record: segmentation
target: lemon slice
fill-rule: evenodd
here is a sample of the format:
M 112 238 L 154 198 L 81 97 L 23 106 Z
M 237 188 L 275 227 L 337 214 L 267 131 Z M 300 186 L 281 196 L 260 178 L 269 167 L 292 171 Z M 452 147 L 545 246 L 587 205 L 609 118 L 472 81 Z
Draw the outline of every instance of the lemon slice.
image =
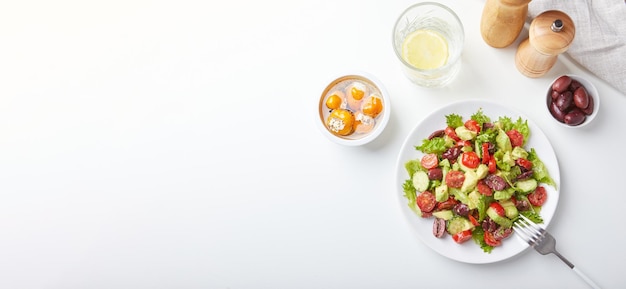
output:
M 419 29 L 408 35 L 404 40 L 402 47 L 402 57 L 411 65 L 419 69 L 436 69 L 446 64 L 448 57 L 448 45 L 446 39 L 439 33 L 433 30 Z

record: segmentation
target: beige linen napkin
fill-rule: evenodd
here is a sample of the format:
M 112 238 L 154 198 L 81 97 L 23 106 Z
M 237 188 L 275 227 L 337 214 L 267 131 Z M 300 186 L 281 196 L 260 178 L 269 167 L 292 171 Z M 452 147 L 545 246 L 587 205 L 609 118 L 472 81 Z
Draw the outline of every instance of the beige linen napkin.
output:
M 572 0 L 568 1 L 558 0 L 534 0 L 529 3 L 529 17 L 534 17 L 547 10 L 559 10 L 569 15 L 572 19 L 576 27 L 576 35 L 566 53 L 573 59 L 593 73 L 626 95 L 626 1 L 622 0 Z

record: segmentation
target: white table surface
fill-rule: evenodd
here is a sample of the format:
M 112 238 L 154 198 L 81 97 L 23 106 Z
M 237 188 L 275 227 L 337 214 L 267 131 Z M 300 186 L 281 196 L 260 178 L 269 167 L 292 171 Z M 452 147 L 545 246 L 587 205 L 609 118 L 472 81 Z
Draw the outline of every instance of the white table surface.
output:
M 540 126 L 556 149 L 561 173 L 561 199 L 550 229 L 558 242 L 558 249 L 603 288 L 624 288 L 626 282 L 616 266 L 626 260 L 624 220 L 624 132 L 626 97 L 563 55 L 547 75 L 534 80 L 521 75 L 514 67 L 515 44 L 505 49 L 490 48 L 480 38 L 479 27 L 483 1 L 444 1 L 459 14 L 466 32 L 462 71 L 454 83 L 443 89 L 426 89 L 414 86 L 403 76 L 391 46 L 391 31 L 397 16 L 414 1 L 142 1 L 3 1 L 0 11 L 0 288 L 451 288 L 587 288 L 580 278 L 553 255 L 543 256 L 531 250 L 496 264 L 471 265 L 444 258 L 424 245 L 403 217 L 394 181 L 396 158 L 405 136 L 431 111 L 454 101 L 472 98 L 492 100 L 520 111 Z M 316 103 L 325 85 L 340 73 L 366 70 L 384 82 L 393 102 L 390 124 L 379 138 L 363 147 L 344 147 L 328 141 L 315 126 Z M 553 78 L 565 72 L 590 76 L 601 94 L 600 114 L 589 127 L 566 130 L 553 121 L 544 107 L 543 93 Z

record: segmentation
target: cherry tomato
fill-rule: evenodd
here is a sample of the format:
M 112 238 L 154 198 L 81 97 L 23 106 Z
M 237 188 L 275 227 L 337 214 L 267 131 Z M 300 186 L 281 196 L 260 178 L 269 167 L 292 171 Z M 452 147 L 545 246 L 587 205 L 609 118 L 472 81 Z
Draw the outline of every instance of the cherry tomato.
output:
M 497 166 L 495 158 L 490 158 L 488 164 L 488 169 L 489 173 L 495 173 L 497 170 Z
M 484 240 L 487 245 L 495 247 L 501 245 L 501 241 L 500 240 L 496 240 L 492 233 L 488 231 L 485 231 L 484 234 Z
M 491 208 L 495 210 L 498 215 L 504 217 L 505 215 L 505 211 L 501 204 L 497 202 L 493 202 L 488 206 Z
M 445 182 L 448 187 L 455 188 L 461 188 L 463 183 L 465 179 L 465 176 L 463 172 L 456 170 L 451 170 L 446 174 L 445 178 Z
M 520 146 L 522 146 L 524 141 L 524 138 L 522 134 L 518 131 L 515 129 L 513 129 L 506 132 L 506 133 L 510 140 L 513 147 Z
M 450 196 L 447 200 L 442 202 L 438 202 L 436 206 L 436 210 L 440 211 L 441 210 L 448 210 L 453 208 L 459 201 L 457 201 L 454 197 Z
M 469 168 L 474 169 L 478 167 L 480 163 L 480 159 L 476 153 L 472 151 L 468 151 L 470 152 L 466 152 L 462 153 L 461 161 L 463 165 Z
M 416 202 L 418 206 L 422 212 L 430 212 L 435 208 L 436 202 L 435 196 L 429 191 L 425 191 L 421 193 L 416 197 Z
M 464 126 L 469 130 L 478 133 L 481 131 L 481 127 L 479 123 L 476 121 L 472 119 L 465 121 Z
M 547 193 L 545 189 L 545 188 L 540 186 L 535 189 L 535 191 L 528 195 L 528 199 L 530 203 L 534 206 L 541 206 L 546 202 L 547 198 Z
M 466 140 L 460 140 L 456 142 L 456 145 L 459 146 L 463 147 L 464 146 L 472 146 L 472 143 L 470 141 Z
M 493 194 L 493 193 L 492 189 L 488 186 L 481 180 L 478 182 L 476 187 L 479 193 L 486 196 L 492 196 Z
M 524 158 L 519 158 L 514 162 L 527 170 L 531 170 L 533 165 L 532 162 Z
M 456 141 L 459 141 L 460 139 L 457 135 L 454 128 L 448 126 L 444 129 L 444 133 L 449 137 Z
M 490 157 L 491 159 L 489 152 L 489 143 L 482 143 L 482 163 L 484 164 L 488 164 L 489 162 Z
M 435 168 L 438 166 L 439 162 L 437 155 L 438 154 L 433 153 L 429 153 L 429 154 L 424 155 L 421 160 L 421 164 L 423 168 L 430 169 Z
M 480 224 L 474 216 L 470 214 L 469 216 L 468 214 L 468 217 L 471 223 L 475 226 L 479 226 Z
M 455 234 L 452 237 L 455 242 L 459 244 L 463 243 L 466 241 L 467 241 L 472 238 L 472 233 L 471 229 L 467 229 L 469 230 L 462 231 Z

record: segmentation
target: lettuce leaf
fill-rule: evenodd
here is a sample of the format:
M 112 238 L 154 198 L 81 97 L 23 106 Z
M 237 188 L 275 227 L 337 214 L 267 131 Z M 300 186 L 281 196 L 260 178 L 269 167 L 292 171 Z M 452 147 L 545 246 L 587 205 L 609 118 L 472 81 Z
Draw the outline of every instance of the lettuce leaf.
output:
M 481 107 L 476 113 L 471 116 L 471 119 L 476 121 L 482 127 L 484 123 L 488 123 L 491 122 L 490 118 L 483 113 Z
M 534 148 L 531 148 L 529 153 L 528 158 L 532 163 L 533 176 L 538 182 L 547 184 L 557 189 L 556 184 L 550 176 L 548 171 L 544 164 L 539 158 Z
M 461 126 L 465 125 L 464 124 L 461 116 L 457 114 L 451 114 L 446 116 L 446 124 L 450 127 L 455 128 Z
M 408 179 L 403 183 L 403 187 L 404 195 L 407 199 L 409 208 L 417 215 L 420 216 L 422 215 L 421 211 L 417 205 L 416 202 L 416 195 L 417 197 L 416 191 L 412 184 L 412 180 Z
M 415 149 L 427 154 L 430 153 L 435 153 L 439 155 L 446 151 L 447 149 L 446 142 L 444 138 L 440 137 L 435 137 L 431 139 L 425 139 L 423 140 L 421 145 L 419 146 L 415 146 Z

